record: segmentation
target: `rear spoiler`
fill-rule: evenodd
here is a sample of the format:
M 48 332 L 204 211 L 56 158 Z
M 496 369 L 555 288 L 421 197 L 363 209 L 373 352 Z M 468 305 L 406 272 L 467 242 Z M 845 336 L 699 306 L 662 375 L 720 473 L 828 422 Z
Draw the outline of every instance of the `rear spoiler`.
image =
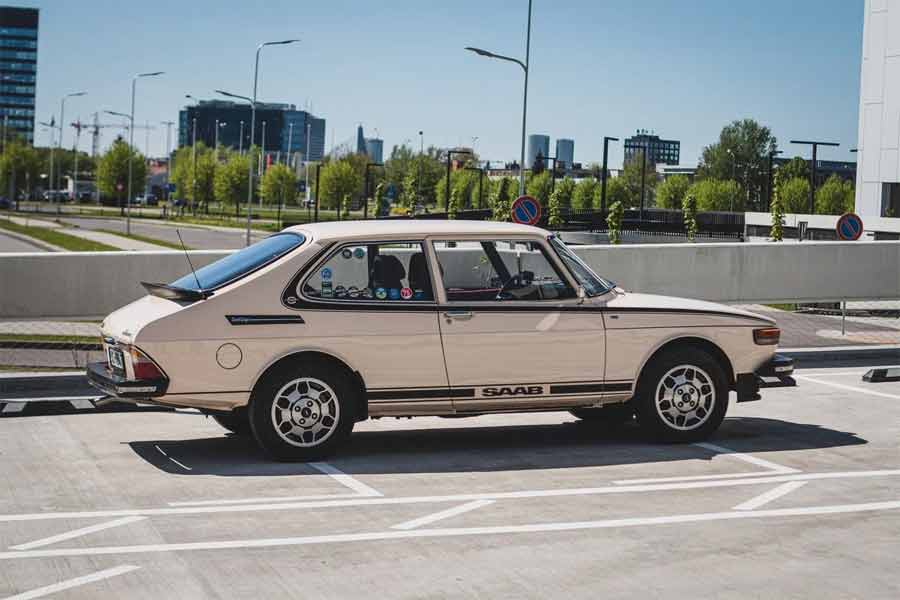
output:
M 146 290 L 151 295 L 169 300 L 194 302 L 206 299 L 211 296 L 211 292 L 194 290 L 182 288 L 160 283 L 155 283 L 141 282 L 141 284 Z

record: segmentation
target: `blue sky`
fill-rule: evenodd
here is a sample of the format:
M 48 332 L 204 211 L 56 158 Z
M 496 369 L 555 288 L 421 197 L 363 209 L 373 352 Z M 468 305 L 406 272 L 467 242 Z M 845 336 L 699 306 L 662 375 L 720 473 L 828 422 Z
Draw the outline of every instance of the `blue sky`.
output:
M 165 70 L 166 76 L 140 82 L 135 120 L 160 126 L 150 136 L 151 155 L 163 153 L 166 131 L 159 121 L 176 119 L 186 93 L 208 99 L 216 88 L 250 94 L 254 50 L 258 42 L 299 36 L 301 44 L 264 50 L 260 74 L 260 99 L 307 105 L 327 120 L 328 144 L 352 138 L 360 121 L 371 136 L 376 128 L 388 148 L 425 132 L 425 145 L 474 144 L 482 157 L 497 161 L 519 157 L 522 79 L 520 68 L 463 51 L 468 44 L 523 57 L 527 0 L 396 0 L 264 1 L 196 0 L 142 2 L 105 0 L 22 1 L 18 4 L 41 8 L 37 113 L 41 121 L 58 112 L 62 94 L 86 89 L 88 96 L 67 101 L 66 120 L 87 119 L 96 110 L 129 111 L 131 77 L 135 72 Z M 809 151 L 787 143 L 789 139 L 814 138 L 841 142 L 841 148 L 821 151 L 821 159 L 851 159 L 850 148 L 856 147 L 863 0 L 643 0 L 639 2 L 616 0 L 534 1 L 528 132 L 575 139 L 576 161 L 600 161 L 603 135 L 625 138 L 641 127 L 682 142 L 682 164 L 695 164 L 703 147 L 716 139 L 722 126 L 735 118 L 752 117 L 770 126 L 788 154 Z M 610 164 L 621 164 L 622 149 L 615 145 Z M 49 133 L 38 129 L 37 142 L 47 144 Z M 71 127 L 66 133 L 67 146 L 74 140 Z M 107 129 L 102 141 L 110 142 L 114 134 Z M 144 133 L 135 135 L 143 150 Z M 87 135 L 80 146 L 89 150 Z

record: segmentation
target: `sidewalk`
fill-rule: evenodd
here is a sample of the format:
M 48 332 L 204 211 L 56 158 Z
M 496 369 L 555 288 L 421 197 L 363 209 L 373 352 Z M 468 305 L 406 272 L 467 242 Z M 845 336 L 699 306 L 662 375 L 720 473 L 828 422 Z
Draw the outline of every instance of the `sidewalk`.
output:
M 57 230 L 62 233 L 91 241 L 102 243 L 123 250 L 134 250 L 141 251 L 152 250 L 170 250 L 170 248 L 104 232 L 68 227 L 56 222 L 34 218 L 27 218 L 16 216 L 9 216 L 10 220 L 15 223 L 24 226 L 38 227 Z

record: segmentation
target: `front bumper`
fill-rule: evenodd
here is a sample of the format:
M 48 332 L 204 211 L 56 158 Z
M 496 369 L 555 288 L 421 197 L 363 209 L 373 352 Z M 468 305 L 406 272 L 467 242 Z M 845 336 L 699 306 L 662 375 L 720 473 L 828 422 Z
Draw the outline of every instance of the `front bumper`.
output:
M 794 370 L 794 360 L 788 357 L 776 354 L 773 358 L 758 369 L 753 373 L 739 374 L 736 379 L 737 402 L 744 402 L 762 399 L 759 392 L 761 388 L 784 387 L 796 387 L 796 382 L 791 375 Z
M 163 396 L 166 392 L 169 383 L 168 379 L 142 380 L 129 380 L 122 376 L 110 371 L 106 362 L 96 362 L 87 364 L 86 374 L 88 381 L 91 385 L 108 395 L 120 398 L 149 398 Z

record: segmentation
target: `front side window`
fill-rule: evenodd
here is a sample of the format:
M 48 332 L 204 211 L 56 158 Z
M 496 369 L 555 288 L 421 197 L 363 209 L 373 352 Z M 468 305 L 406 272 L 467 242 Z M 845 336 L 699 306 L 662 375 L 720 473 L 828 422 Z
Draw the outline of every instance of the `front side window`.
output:
M 562 260 L 573 274 L 575 278 L 585 291 L 588 296 L 602 295 L 614 287 L 614 284 L 598 276 L 564 243 L 556 237 L 552 235 L 550 242 Z
M 303 244 L 305 240 L 305 236 L 295 233 L 286 232 L 273 235 L 228 256 L 197 270 L 196 274 L 190 273 L 170 284 L 172 287 L 198 291 L 215 289 L 242 277 L 274 261 Z
M 434 297 L 425 253 L 421 242 L 377 242 L 345 245 L 341 247 L 309 275 L 302 285 L 302 293 L 306 298 L 348 302 L 355 301 L 392 302 L 399 303 L 433 301 Z
M 442 279 L 447 298 L 449 302 L 531 300 L 561 300 L 575 297 L 575 293 L 551 262 L 539 243 L 524 241 L 470 241 L 435 241 L 434 247 L 441 270 Z

